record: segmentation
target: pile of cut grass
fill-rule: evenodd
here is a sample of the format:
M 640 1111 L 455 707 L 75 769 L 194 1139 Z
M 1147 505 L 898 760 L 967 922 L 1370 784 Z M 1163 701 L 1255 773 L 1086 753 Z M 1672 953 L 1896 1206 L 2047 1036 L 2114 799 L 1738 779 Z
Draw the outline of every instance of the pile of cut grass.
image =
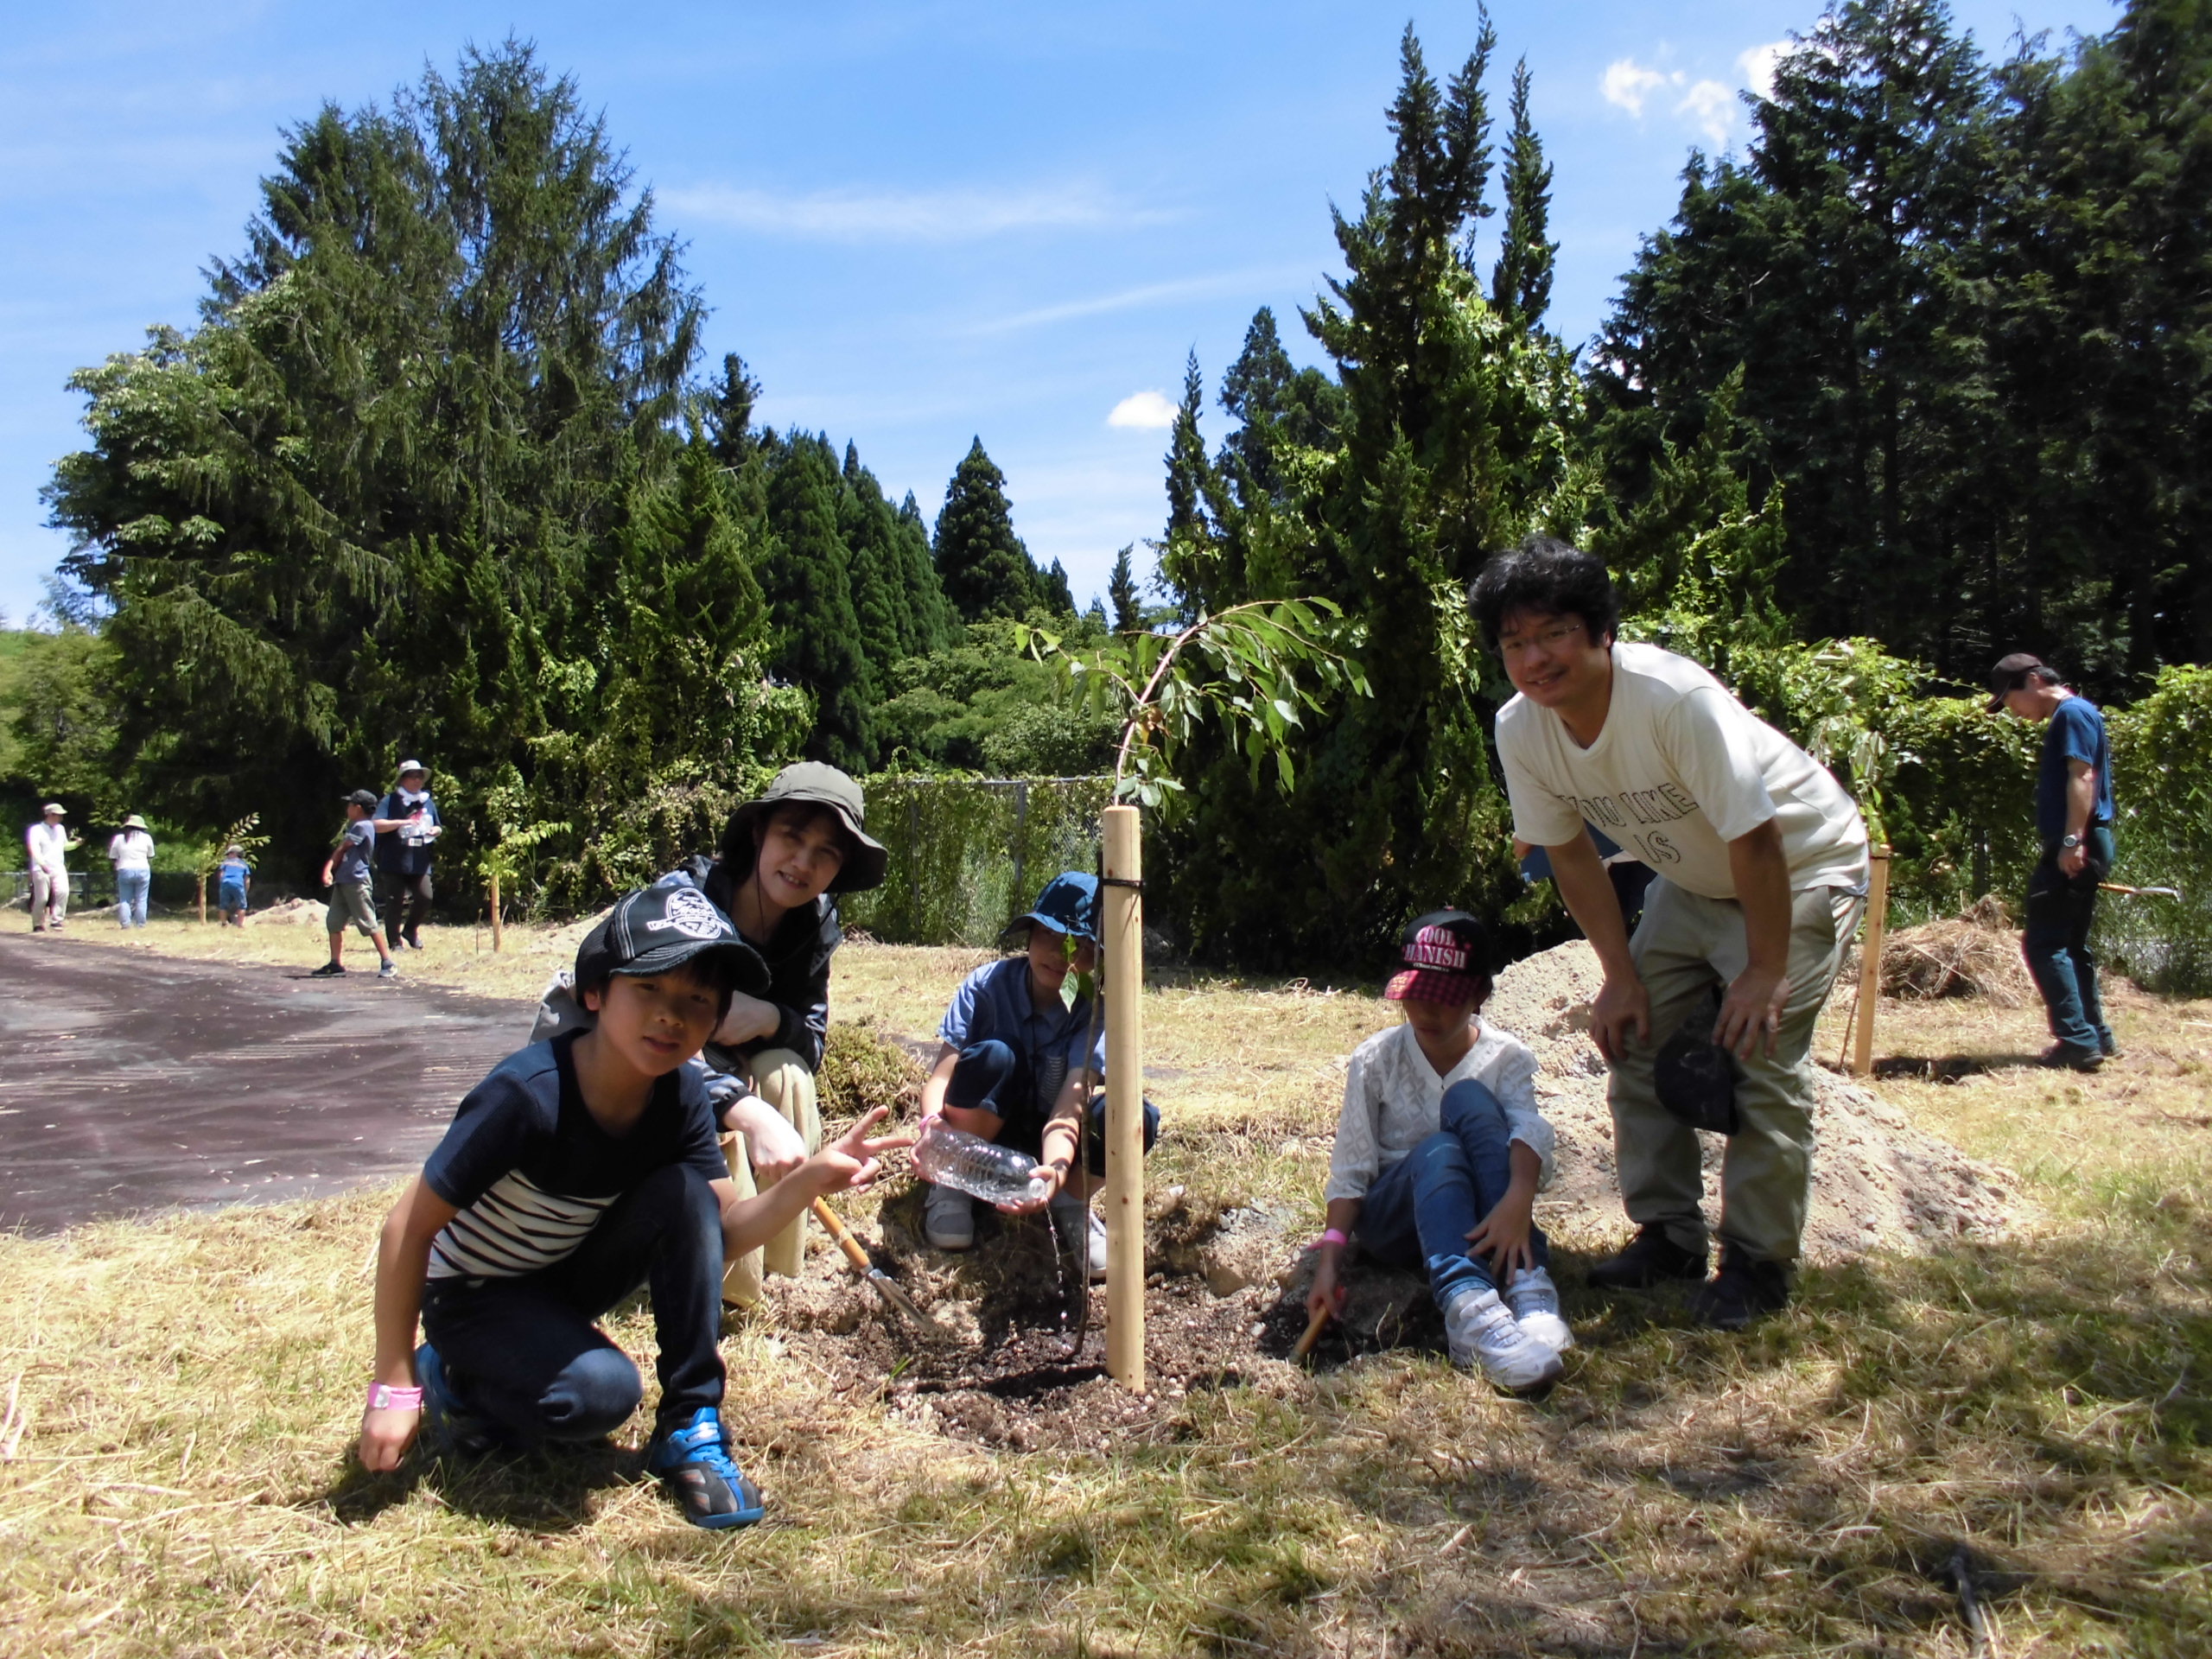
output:
M 346 1462 L 369 1357 L 369 1243 L 387 1194 L 92 1227 L 60 1239 L 0 1241 L 0 1651 L 102 1655 L 852 1653 L 1214 1654 L 1969 1652 L 1955 1576 L 1962 1568 L 1989 1611 L 1993 1652 L 2201 1653 L 2212 1644 L 2212 1191 L 2202 1153 L 2208 1008 L 2120 999 L 2123 1062 L 2093 1078 L 1994 1067 L 1884 1090 L 1925 1126 L 2018 1168 L 2050 1219 L 2033 1238 L 1809 1274 L 1791 1312 L 1738 1338 L 1690 1330 L 1675 1299 L 1595 1298 L 1575 1287 L 1597 1236 L 1563 1239 L 1561 1275 L 1581 1345 L 1561 1386 L 1540 1402 L 1505 1401 L 1427 1356 L 1403 1352 L 1148 1403 L 1160 1431 L 1103 1450 L 998 1451 L 912 1428 L 864 1390 L 837 1394 L 760 1319 L 727 1339 L 741 1459 L 768 1492 L 770 1521 L 734 1535 L 690 1531 L 640 1474 L 635 1426 L 606 1450 L 369 1478 Z M 1153 1179 L 1318 1211 L 1341 1052 L 1392 1012 L 1364 996 L 1215 982 L 1160 988 L 1146 1004 L 1171 1125 Z M 1884 1055 L 2032 1052 L 2032 1020 L 1955 1002 L 1883 1007 Z M 910 1007 L 944 1001 L 946 963 L 857 948 L 840 955 L 839 1006 L 912 1033 Z M 613 1329 L 633 1354 L 650 1351 L 650 1327 L 630 1313 Z M 865 1235 L 872 1201 L 844 1203 Z

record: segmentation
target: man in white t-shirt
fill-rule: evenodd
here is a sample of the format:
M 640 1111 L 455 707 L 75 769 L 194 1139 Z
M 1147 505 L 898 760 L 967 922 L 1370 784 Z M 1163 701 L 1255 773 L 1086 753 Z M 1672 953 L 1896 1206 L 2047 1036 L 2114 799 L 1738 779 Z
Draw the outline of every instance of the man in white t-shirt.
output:
M 1655 646 L 1616 642 L 1617 599 L 1602 563 L 1554 539 L 1536 537 L 1489 561 L 1470 593 L 1477 620 L 1519 694 L 1500 711 L 1495 731 L 1518 838 L 1547 848 L 1561 897 L 1599 956 L 1606 977 L 1593 1009 L 1592 1036 L 1609 1063 L 1619 1183 L 1636 1238 L 1589 1275 L 1599 1287 L 1641 1288 L 1669 1278 L 1703 1281 L 1707 1257 L 1697 1132 L 1662 1105 L 1653 1072 L 1659 1048 L 1689 1021 L 1733 1055 L 1736 1128 L 1724 1157 L 1720 1268 L 1692 1300 L 1702 1322 L 1732 1330 L 1785 1305 L 1806 1214 L 1813 1147 L 1808 1052 L 1815 1024 L 1862 909 L 1868 841 L 1857 807 L 1823 766 L 1749 712 L 1700 665 Z M 1605 831 L 1657 873 L 1632 941 L 1585 823 Z
M 48 802 L 43 806 L 41 821 L 27 828 L 26 842 L 33 931 L 63 931 L 69 891 L 69 876 L 65 855 L 80 843 L 70 838 L 63 821 L 66 810 L 60 803 Z

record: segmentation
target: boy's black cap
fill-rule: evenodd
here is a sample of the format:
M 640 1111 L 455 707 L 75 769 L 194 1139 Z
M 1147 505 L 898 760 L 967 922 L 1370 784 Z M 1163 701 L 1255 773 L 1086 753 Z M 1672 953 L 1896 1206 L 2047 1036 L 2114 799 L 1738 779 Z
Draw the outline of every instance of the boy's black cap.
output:
M 585 938 L 575 958 L 575 978 L 579 986 L 600 985 L 613 975 L 643 976 L 669 971 L 712 952 L 728 960 L 734 989 L 756 996 L 768 988 L 771 973 L 758 952 L 744 940 L 726 916 L 702 892 L 686 883 L 648 887 L 626 895 Z
M 2001 658 L 1992 670 L 1990 680 L 1992 697 L 1985 711 L 1994 715 L 2003 709 L 2006 696 L 2024 683 L 2030 671 L 2046 667 L 2040 658 L 2027 652 L 2013 652 Z
M 372 810 L 378 805 L 378 798 L 374 793 L 365 789 L 357 789 L 342 798 L 343 804 L 355 804 Z
M 827 891 L 837 893 L 873 889 L 882 883 L 887 868 L 887 849 L 864 832 L 864 797 L 860 785 L 846 772 L 823 762 L 799 762 L 780 770 L 760 798 L 743 804 L 734 812 L 725 830 L 722 848 L 733 884 L 741 884 L 752 872 L 749 861 L 738 869 L 731 855 L 734 849 L 747 859 L 755 843 L 754 827 L 765 815 L 785 804 L 819 805 L 830 809 L 839 820 L 848 842 L 845 861 Z

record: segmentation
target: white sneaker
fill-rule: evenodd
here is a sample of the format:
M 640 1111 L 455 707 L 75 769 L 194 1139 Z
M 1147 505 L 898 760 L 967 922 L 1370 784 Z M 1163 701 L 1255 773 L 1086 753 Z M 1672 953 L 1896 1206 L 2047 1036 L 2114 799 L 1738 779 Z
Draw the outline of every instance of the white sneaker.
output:
M 1526 1391 L 1551 1382 L 1561 1374 L 1564 1367 L 1557 1351 L 1524 1330 L 1493 1289 L 1471 1289 L 1458 1296 L 1445 1311 L 1448 1349 L 1452 1363 L 1464 1369 L 1478 1369 L 1494 1385 L 1510 1392 Z
M 1088 1204 L 1064 1192 L 1056 1194 L 1047 1205 L 1063 1249 L 1071 1249 L 1071 1239 L 1080 1235 L 1075 1230 L 1080 1227 L 1088 1236 L 1089 1275 L 1093 1281 L 1104 1281 L 1108 1271 L 1108 1234 L 1103 1220 L 1090 1210 Z
M 967 1193 L 945 1185 L 930 1184 L 927 1189 L 925 1204 L 925 1236 L 931 1246 L 951 1252 L 971 1249 L 974 1240 L 973 1200 Z
M 1545 1268 L 1533 1268 L 1516 1271 L 1503 1298 L 1522 1332 L 1559 1353 L 1575 1345 L 1571 1331 L 1560 1314 L 1557 1289 Z

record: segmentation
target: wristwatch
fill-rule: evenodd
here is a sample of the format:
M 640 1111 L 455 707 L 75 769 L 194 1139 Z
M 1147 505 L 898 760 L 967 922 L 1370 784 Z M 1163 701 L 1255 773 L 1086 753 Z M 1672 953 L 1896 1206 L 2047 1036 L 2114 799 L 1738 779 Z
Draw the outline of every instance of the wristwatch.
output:
M 2070 850 L 2080 848 L 2083 843 L 2083 839 L 2080 835 L 2068 834 L 2062 837 L 2059 844 L 2063 849 Z

